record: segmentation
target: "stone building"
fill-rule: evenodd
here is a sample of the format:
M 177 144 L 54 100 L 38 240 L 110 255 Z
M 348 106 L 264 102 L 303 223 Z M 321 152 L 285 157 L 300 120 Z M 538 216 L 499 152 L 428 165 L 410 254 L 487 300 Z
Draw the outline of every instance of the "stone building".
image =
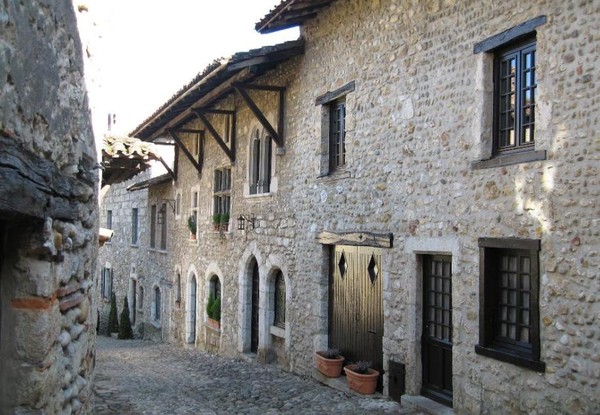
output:
M 239 54 L 209 66 L 131 133 L 144 140 L 176 146 L 175 169 L 167 181 L 148 185 L 146 206 L 150 240 L 135 273 L 127 270 L 129 296 L 143 267 L 143 313 L 166 340 L 195 345 L 208 351 L 272 362 L 297 373 L 312 374 L 314 352 L 329 346 L 340 348 L 349 360 L 368 359 L 383 372 L 380 389 L 387 395 L 417 402 L 425 397 L 453 407 L 456 413 L 595 413 L 599 412 L 600 348 L 598 281 L 600 239 L 598 109 L 598 2 L 380 1 L 285 0 L 256 25 L 261 34 L 300 24 L 301 40 Z M 221 299 L 220 325 L 210 323 L 205 307 L 215 295 Z M 196 239 L 192 239 L 186 223 L 189 216 L 196 218 Z M 212 216 L 226 213 L 229 221 L 215 228 Z
M 84 82 L 81 49 L 73 7 L 70 2 L 9 1 L 0 3 L 0 414 L 70 414 L 89 413 L 91 409 L 91 382 L 95 355 L 95 317 L 91 305 L 98 241 L 97 192 L 97 161 Z

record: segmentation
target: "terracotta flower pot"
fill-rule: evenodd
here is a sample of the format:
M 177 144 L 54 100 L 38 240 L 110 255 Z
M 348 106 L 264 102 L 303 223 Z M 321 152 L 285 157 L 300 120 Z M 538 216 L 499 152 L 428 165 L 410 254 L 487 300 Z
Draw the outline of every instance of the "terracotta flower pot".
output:
M 348 385 L 350 389 L 362 394 L 372 394 L 375 392 L 379 375 L 379 373 L 377 370 L 369 368 L 369 374 L 362 374 L 355 372 L 352 370 L 356 365 L 349 365 L 344 368 L 347 378 Z
M 331 359 L 321 356 L 320 352 L 316 352 L 316 367 L 324 376 L 334 378 L 339 377 L 341 374 L 342 367 L 344 360 L 345 360 L 343 356 L 338 356 L 337 358 Z

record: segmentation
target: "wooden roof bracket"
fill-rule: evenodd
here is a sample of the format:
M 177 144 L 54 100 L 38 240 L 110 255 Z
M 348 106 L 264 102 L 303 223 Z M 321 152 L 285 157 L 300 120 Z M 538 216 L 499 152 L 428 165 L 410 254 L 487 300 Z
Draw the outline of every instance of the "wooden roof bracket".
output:
M 204 130 L 194 130 L 182 129 L 178 130 L 170 129 L 166 129 L 167 133 L 171 136 L 177 145 L 183 152 L 198 172 L 200 175 L 202 172 L 203 154 L 203 147 L 204 146 L 200 145 L 200 151 L 201 153 L 199 159 L 201 160 L 196 160 L 190 152 L 185 146 L 180 138 L 176 133 L 200 133 L 202 141 Z
M 164 160 L 162 157 L 159 157 L 159 160 L 163 166 L 164 166 L 168 173 L 172 178 L 172 179 L 176 180 L 176 176 L 174 172 L 173 171 Z
M 197 108 L 192 108 L 191 111 L 195 116 L 199 118 L 224 152 L 228 157 L 233 164 L 236 156 L 235 149 L 235 111 L 215 109 Z M 205 113 L 225 115 L 232 115 L 232 128 L 231 143 L 229 147 L 224 139 L 216 130 L 210 121 L 206 117 Z
M 243 99 L 257 119 L 265 129 L 279 148 L 284 146 L 283 136 L 284 132 L 283 126 L 284 122 L 284 99 L 285 87 L 262 85 L 255 85 L 238 83 L 234 83 L 233 86 Z M 263 91 L 276 92 L 279 94 L 278 116 L 277 130 L 272 126 L 263 113 L 249 95 L 248 90 L 259 90 Z

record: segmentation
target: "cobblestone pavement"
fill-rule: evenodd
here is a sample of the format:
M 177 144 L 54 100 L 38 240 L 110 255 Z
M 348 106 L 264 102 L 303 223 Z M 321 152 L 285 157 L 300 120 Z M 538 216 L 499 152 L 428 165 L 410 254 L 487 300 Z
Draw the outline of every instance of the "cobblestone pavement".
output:
M 98 415 L 111 414 L 127 415 L 148 414 L 361 414 L 392 414 L 415 415 L 419 413 L 387 399 L 349 395 L 325 386 L 312 379 L 304 378 L 284 371 L 273 365 L 266 365 L 210 355 L 196 350 L 138 340 L 119 340 L 98 336 L 95 382 L 95 402 L 94 413 Z

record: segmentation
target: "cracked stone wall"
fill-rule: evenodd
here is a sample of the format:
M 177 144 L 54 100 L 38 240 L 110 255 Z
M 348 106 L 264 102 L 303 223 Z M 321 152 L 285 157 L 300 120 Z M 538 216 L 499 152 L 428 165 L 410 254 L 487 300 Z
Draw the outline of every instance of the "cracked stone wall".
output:
M 57 414 L 90 413 L 92 401 L 91 385 L 95 355 L 95 315 L 92 304 L 92 288 L 98 242 L 96 188 L 97 184 L 96 155 L 84 83 L 81 50 L 72 3 L 67 1 L 51 2 L 41 1 L 0 3 L 0 155 L 0 246 L 0 413 Z

